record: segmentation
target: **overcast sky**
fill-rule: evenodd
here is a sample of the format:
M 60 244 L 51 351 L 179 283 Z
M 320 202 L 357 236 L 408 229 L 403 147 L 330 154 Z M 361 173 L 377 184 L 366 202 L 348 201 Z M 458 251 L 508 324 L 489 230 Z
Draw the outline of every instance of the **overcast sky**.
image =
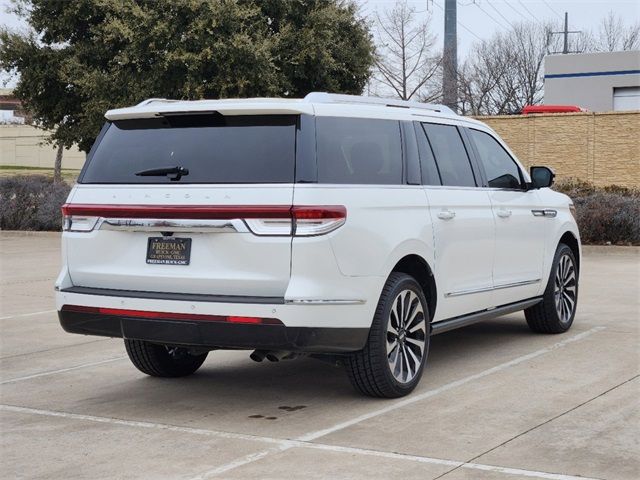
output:
M 600 21 L 611 10 L 626 20 L 627 25 L 640 21 L 640 0 L 567 0 L 563 1 L 547 0 L 458 0 L 458 28 L 459 56 L 462 60 L 472 43 L 480 39 L 489 38 L 495 31 L 508 29 L 510 23 L 527 20 L 539 22 L 550 20 L 557 22 L 560 29 L 565 11 L 569 12 L 569 30 L 585 30 L 596 29 Z M 432 15 L 431 28 L 438 37 L 438 43 L 442 44 L 444 16 L 444 0 L 407 0 L 411 5 L 415 6 L 419 16 Z M 361 7 L 362 14 L 372 18 L 376 11 L 381 12 L 392 7 L 396 0 L 355 0 Z M 12 28 L 21 28 L 21 20 L 5 12 L 11 0 L 0 0 L 0 24 Z
M 596 29 L 602 18 L 612 11 L 625 19 L 627 25 L 640 21 L 640 0 L 568 0 L 564 1 L 546 0 L 458 0 L 457 5 L 458 26 L 457 30 L 459 55 L 462 60 L 473 42 L 491 37 L 496 31 L 509 29 L 509 24 L 524 21 L 544 22 L 549 21 L 557 22 L 559 30 L 564 22 L 564 11 L 569 13 L 569 30 L 585 30 Z M 420 16 L 431 15 L 431 30 L 438 35 L 438 42 L 442 44 L 444 27 L 444 0 L 408 0 L 408 3 L 415 7 Z M 356 0 L 362 7 L 362 12 L 370 16 L 377 11 L 382 12 L 393 7 L 395 0 Z

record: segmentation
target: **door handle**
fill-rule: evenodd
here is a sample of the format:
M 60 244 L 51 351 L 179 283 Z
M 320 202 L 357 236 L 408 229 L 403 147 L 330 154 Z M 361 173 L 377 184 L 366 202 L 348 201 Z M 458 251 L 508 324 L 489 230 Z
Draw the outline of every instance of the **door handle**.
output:
M 512 215 L 512 211 L 510 210 L 504 209 L 500 209 L 496 211 L 497 216 L 498 216 L 502 218 L 507 218 L 511 216 Z
M 444 220 L 449 220 L 454 218 L 455 216 L 455 212 L 448 210 L 443 210 L 437 214 L 438 218 Z

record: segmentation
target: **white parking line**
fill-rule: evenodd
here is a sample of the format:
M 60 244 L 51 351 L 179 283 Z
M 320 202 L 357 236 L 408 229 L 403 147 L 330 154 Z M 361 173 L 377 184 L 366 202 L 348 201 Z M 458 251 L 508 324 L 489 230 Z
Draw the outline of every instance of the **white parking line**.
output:
M 156 429 L 174 432 L 207 436 L 216 438 L 263 442 L 275 444 L 274 447 L 250 454 L 195 477 L 191 480 L 204 480 L 211 477 L 259 460 L 271 454 L 283 452 L 292 448 L 305 448 L 335 452 L 370 456 L 458 468 L 496 472 L 550 480 L 598 480 L 587 477 L 579 477 L 568 475 L 474 463 L 467 463 L 458 461 L 398 453 L 299 441 L 222 431 L 195 428 L 141 421 L 126 420 L 109 417 L 104 417 L 14 406 L 10 405 L 0 405 L 0 411 L 65 418 L 80 421 L 86 421 L 138 428 Z
M 305 434 L 294 440 L 302 442 L 310 442 L 321 437 L 349 427 L 359 423 L 376 417 L 434 396 L 473 381 L 501 371 L 548 353 L 593 334 L 604 329 L 606 327 L 596 327 L 565 339 L 550 346 L 501 364 L 478 373 L 444 385 L 433 390 L 429 390 L 421 394 L 416 394 L 404 399 L 396 401 L 385 407 L 337 424 L 331 427 Z M 257 461 L 275 451 L 271 449 L 241 457 L 234 461 L 203 473 L 193 478 L 192 480 L 204 480 L 247 464 Z M 536 476 L 540 478 L 578 478 L 576 477 L 545 477 L 540 475 L 552 475 L 542 472 L 530 472 L 530 476 Z M 468 464 L 460 462 L 456 464 L 465 468 L 477 468 L 473 466 L 478 464 Z M 291 445 L 280 448 L 275 452 L 282 452 L 297 445 Z M 490 466 L 483 466 L 483 468 L 493 468 Z M 494 467 L 498 469 L 503 467 Z
M 356 417 L 327 428 L 306 434 L 298 438 L 298 440 L 305 441 L 311 441 L 321 437 L 373 418 L 390 412 L 434 396 L 473 381 L 501 371 L 524 362 L 548 353 L 571 343 L 582 339 L 605 328 L 606 327 L 595 327 L 591 329 L 556 343 L 550 346 L 501 364 L 478 373 L 444 385 L 433 390 L 429 390 L 421 394 L 416 394 L 392 403 L 387 406 Z
M 291 441 L 284 439 L 231 432 L 203 429 L 151 422 L 128 420 L 111 417 L 106 417 L 57 411 L 16 406 L 12 405 L 0 404 L 0 411 L 64 418 L 75 420 L 111 424 L 131 427 L 164 430 L 175 432 L 184 433 L 229 439 L 258 441 L 263 442 L 272 443 L 280 445 L 293 443 Z
M 123 356 L 115 358 L 99 361 L 82 364 L 76 366 L 55 370 L 38 373 L 6 380 L 0 381 L 0 385 L 18 382 L 36 378 L 58 374 L 76 370 L 99 365 L 105 364 L 117 361 L 122 360 L 129 357 Z
M 51 313 L 57 312 L 57 310 L 46 310 L 48 311 L 43 311 L 35 312 L 20 314 L 6 316 L 0 317 L 0 320 L 23 317 L 33 316 L 42 314 Z
M 428 457 L 364 449 L 323 444 L 311 443 L 306 443 L 301 448 L 310 448 L 331 451 L 372 456 L 431 464 L 477 470 L 489 471 L 552 480 L 599 480 L 589 477 L 550 473 L 546 472 L 505 467 L 474 463 L 469 463 Z M 300 445 L 293 445 L 297 447 Z

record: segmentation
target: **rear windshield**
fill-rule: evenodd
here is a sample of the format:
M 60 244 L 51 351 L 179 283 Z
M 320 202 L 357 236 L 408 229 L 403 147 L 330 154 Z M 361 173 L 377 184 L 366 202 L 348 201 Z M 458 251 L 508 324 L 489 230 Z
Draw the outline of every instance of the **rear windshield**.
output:
M 176 115 L 147 119 L 120 120 L 111 122 L 99 143 L 94 150 L 80 179 L 80 183 L 97 184 L 270 183 L 293 183 L 295 166 L 295 142 L 297 115 L 223 116 L 217 113 L 196 115 Z

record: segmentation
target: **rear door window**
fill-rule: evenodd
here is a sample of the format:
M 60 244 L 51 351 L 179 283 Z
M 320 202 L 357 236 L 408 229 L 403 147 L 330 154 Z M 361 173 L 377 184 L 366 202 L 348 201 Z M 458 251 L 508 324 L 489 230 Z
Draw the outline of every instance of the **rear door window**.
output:
M 516 163 L 503 147 L 499 144 L 497 140 L 487 133 L 473 129 L 467 129 L 470 135 L 477 151 L 479 159 L 484 169 L 487 179 L 489 187 L 500 188 L 519 189 L 522 184 L 520 170 Z
M 294 183 L 297 115 L 228 116 L 212 113 L 197 115 L 175 115 L 145 119 L 118 120 L 111 123 L 93 152 L 80 179 L 80 183 L 117 184 L 251 183 Z M 140 176 L 141 171 L 181 167 L 189 171 L 177 181 L 170 180 L 173 175 Z
M 399 121 L 332 117 L 317 117 L 316 122 L 318 183 L 345 184 L 402 184 L 402 152 Z
M 427 135 L 432 150 L 436 160 L 438 169 L 442 180 L 442 184 L 448 186 L 461 186 L 476 187 L 476 181 L 469 157 L 459 132 L 456 126 L 450 125 L 423 123 L 423 127 Z

